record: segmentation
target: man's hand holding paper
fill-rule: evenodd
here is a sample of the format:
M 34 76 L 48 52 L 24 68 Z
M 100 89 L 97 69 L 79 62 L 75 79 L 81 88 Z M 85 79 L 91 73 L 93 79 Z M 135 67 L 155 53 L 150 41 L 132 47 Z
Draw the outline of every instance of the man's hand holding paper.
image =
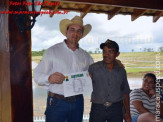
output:
M 80 94 L 87 94 L 91 93 L 93 89 L 92 88 L 92 81 L 87 71 L 82 71 L 84 72 L 73 73 L 65 75 L 65 80 L 63 81 L 64 95 L 66 97 L 72 96 Z

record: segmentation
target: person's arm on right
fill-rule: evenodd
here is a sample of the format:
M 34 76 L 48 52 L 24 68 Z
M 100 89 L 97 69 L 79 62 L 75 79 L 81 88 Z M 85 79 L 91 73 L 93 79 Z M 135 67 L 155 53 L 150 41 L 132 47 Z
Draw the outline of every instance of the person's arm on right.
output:
M 132 103 L 136 109 L 140 114 L 148 112 L 150 112 L 150 111 L 146 109 L 143 105 L 142 101 L 141 101 L 135 100 L 137 101 L 132 101 Z
M 143 106 L 141 93 L 140 92 L 137 88 L 136 90 L 133 90 L 130 94 L 130 99 L 135 108 L 140 114 L 148 112 L 151 112 Z

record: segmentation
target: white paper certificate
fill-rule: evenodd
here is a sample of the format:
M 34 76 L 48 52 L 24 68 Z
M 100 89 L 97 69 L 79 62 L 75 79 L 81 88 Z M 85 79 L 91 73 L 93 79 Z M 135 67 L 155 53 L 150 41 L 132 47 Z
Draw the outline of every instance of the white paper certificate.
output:
M 64 96 L 67 97 L 76 95 L 81 94 L 87 94 L 91 93 L 93 89 L 92 86 L 92 81 L 88 73 L 88 71 L 85 71 L 81 72 L 73 73 L 65 75 L 66 78 L 65 79 L 63 83 L 64 92 Z

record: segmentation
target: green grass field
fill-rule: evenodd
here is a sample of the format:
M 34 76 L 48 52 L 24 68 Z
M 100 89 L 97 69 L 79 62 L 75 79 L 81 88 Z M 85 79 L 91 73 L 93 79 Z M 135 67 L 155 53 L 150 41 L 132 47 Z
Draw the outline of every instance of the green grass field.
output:
M 130 77 L 143 77 L 144 74 L 148 72 L 151 72 L 158 71 L 159 69 L 161 77 L 163 77 L 163 52 L 134 52 L 132 53 L 121 53 L 117 59 L 119 59 L 124 65 L 126 69 L 129 78 Z M 91 55 L 96 63 L 96 61 L 101 61 L 102 59 L 102 54 L 91 54 Z M 32 61 L 36 61 L 34 62 L 39 63 L 42 57 L 43 56 L 32 56 Z M 159 67 L 160 65 L 160 68 L 156 68 L 156 66 Z
M 163 66 L 163 52 L 160 54 L 156 52 L 142 52 L 138 53 L 121 53 L 119 57 L 118 58 L 125 66 L 127 73 L 128 78 L 142 78 L 145 73 L 149 72 L 153 72 L 158 70 L 156 67 L 156 63 L 160 62 L 160 66 Z M 43 94 L 44 91 L 40 89 L 39 92 L 35 93 L 37 91 L 34 92 L 37 97 L 35 95 L 34 98 L 34 115 L 37 116 L 43 116 L 44 111 L 46 108 L 46 99 Z M 85 96 L 85 105 L 84 114 L 89 114 L 90 110 L 91 103 L 90 102 L 90 96 Z M 96 63 L 96 61 L 101 61 L 102 59 L 102 54 L 91 54 L 91 55 Z M 32 61 L 34 61 L 37 63 L 39 63 L 42 57 L 43 56 L 32 56 Z M 160 69 L 160 76 L 162 76 L 163 78 L 163 67 L 162 67 L 158 69 Z M 149 67 L 147 68 L 137 68 L 139 67 Z M 38 99 L 38 95 L 40 95 L 40 99 L 39 97 Z M 45 93 L 46 95 L 46 92 Z

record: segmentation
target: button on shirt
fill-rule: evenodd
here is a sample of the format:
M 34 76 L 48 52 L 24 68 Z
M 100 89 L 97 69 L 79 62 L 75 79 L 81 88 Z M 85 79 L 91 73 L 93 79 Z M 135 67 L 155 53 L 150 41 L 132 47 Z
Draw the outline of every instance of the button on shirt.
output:
M 88 70 L 89 65 L 93 63 L 93 59 L 91 57 L 87 52 L 80 48 L 79 48 L 74 51 L 68 48 L 65 42 L 63 42 L 55 45 L 46 50 L 46 51 L 41 61 L 35 69 L 34 72 L 34 80 L 37 84 L 46 88 L 50 91 L 57 94 L 64 95 L 63 90 L 63 84 L 50 84 L 50 82 L 48 80 L 49 76 L 54 73 L 57 72 L 62 73 L 63 75 L 71 73 L 79 72 Z
M 105 61 L 99 61 L 99 62 L 92 64 L 89 68 L 89 73 L 92 74 L 93 91 L 91 97 L 91 102 L 100 104 L 104 104 L 106 102 L 118 102 L 124 99 L 124 94 L 129 93 L 130 93 L 130 89 L 128 83 L 125 69 L 121 67 L 115 62 L 115 65 L 111 71 L 109 71 L 104 62 Z

